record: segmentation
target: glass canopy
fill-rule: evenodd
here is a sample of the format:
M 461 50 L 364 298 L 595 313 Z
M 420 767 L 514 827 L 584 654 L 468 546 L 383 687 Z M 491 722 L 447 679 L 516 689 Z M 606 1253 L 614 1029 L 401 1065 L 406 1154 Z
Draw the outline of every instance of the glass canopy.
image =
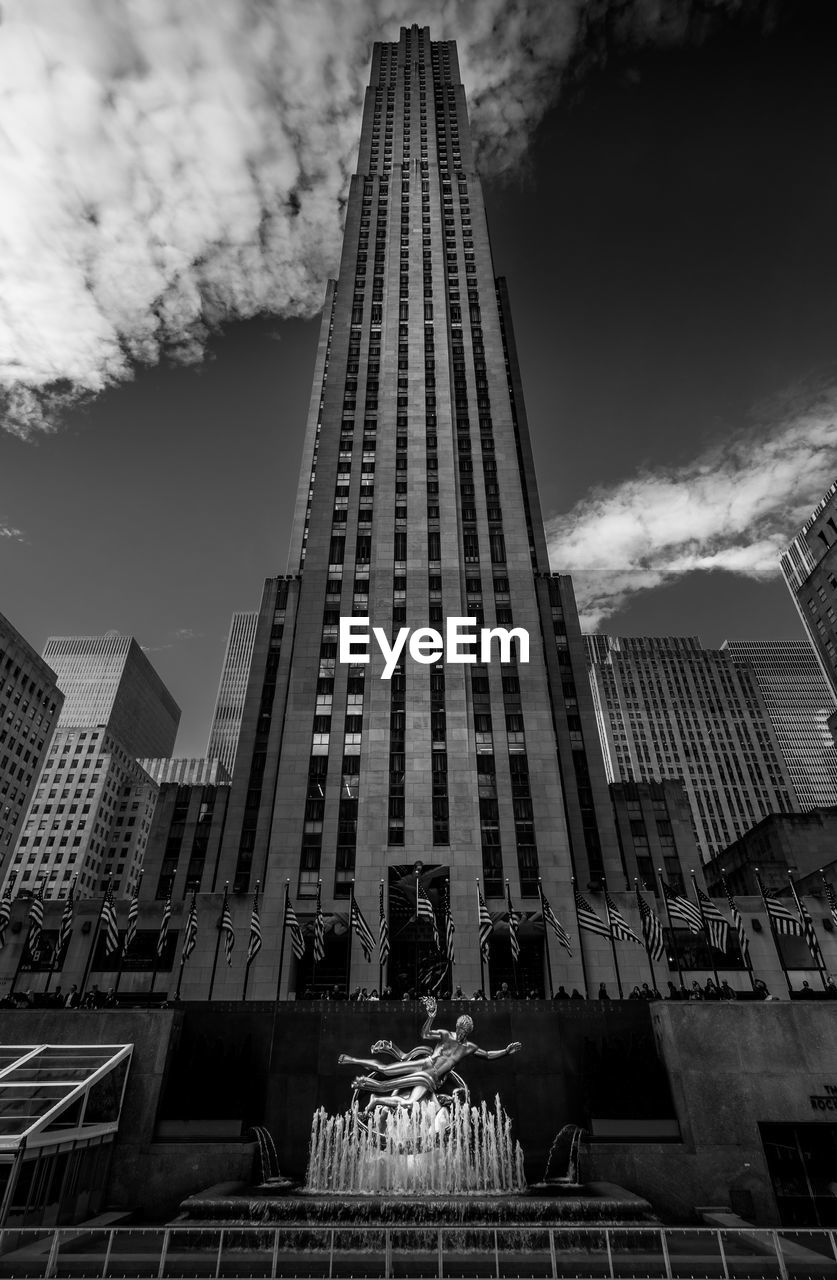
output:
M 0 1160 L 24 1146 L 28 1149 L 70 1139 L 82 1139 L 115 1132 L 118 1125 L 133 1045 L 42 1045 L 0 1045 Z

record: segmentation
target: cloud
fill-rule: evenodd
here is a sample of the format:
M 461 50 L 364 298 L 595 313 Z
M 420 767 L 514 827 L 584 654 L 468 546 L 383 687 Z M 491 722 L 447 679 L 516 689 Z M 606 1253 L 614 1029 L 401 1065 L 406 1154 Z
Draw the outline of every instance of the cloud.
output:
M 552 567 L 572 574 L 585 627 L 595 629 L 637 594 L 671 582 L 691 572 L 721 570 L 753 578 L 775 577 L 779 572 L 778 559 L 837 472 L 837 384 L 819 376 L 795 386 L 755 411 L 755 424 L 678 469 L 652 468 L 609 487 L 596 489 L 567 513 L 546 522 Z
M 537 123 L 559 92 L 564 77 L 607 59 L 613 47 L 700 42 L 731 16 L 768 24 L 789 0 L 350 0 L 59 0 L 3 0 L 0 44 L 0 423 L 22 437 L 56 429 L 67 407 L 131 377 L 136 367 L 166 359 L 189 362 L 201 359 L 208 336 L 223 322 L 258 315 L 311 317 L 322 305 L 325 280 L 337 271 L 343 206 L 355 156 L 372 40 L 397 39 L 400 24 L 430 24 L 435 39 L 457 38 L 464 81 L 468 90 L 481 171 L 496 174 L 517 165 Z
M 0 522 L 0 539 L 7 539 L 19 541 L 25 541 L 25 535 L 23 531 L 15 527 L 7 525 L 4 523 Z

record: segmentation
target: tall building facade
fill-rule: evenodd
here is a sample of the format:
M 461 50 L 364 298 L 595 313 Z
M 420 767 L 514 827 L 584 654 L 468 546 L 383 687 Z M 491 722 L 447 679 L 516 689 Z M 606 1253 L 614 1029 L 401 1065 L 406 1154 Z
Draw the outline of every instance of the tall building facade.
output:
M 782 572 L 827 680 L 837 697 L 837 481 L 832 484 L 781 558 Z
M 722 647 L 738 663 L 746 662 L 751 668 L 774 729 L 802 810 L 837 805 L 837 752 L 827 722 L 837 709 L 837 699 L 823 675 L 821 667 L 809 641 L 725 641 Z
M 695 839 L 705 862 L 770 812 L 797 812 L 800 806 L 753 671 L 747 663 L 737 663 L 729 652 L 703 649 L 697 637 L 626 638 L 600 634 L 587 637 L 591 684 L 609 777 L 616 782 L 679 778 L 685 786 L 692 810 Z
M 258 620 L 258 612 L 235 612 L 233 616 L 226 646 L 221 676 L 209 735 L 206 755 L 208 759 L 219 759 L 228 773 L 233 774 Z
M 64 697 L 57 687 L 56 674 L 4 616 L 0 613 L 0 875 L 5 873 L 24 819 L 25 812 L 32 795 L 43 760 L 57 723 Z
M 506 903 L 506 884 L 525 921 L 537 914 L 539 876 L 556 909 L 571 913 L 571 875 L 586 886 L 621 868 L 571 582 L 550 572 L 507 294 L 495 273 L 455 47 L 414 26 L 393 43 L 375 44 L 356 173 L 351 181 L 339 278 L 328 285 L 286 577 L 265 583 L 218 874 L 239 894 L 263 885 L 267 908 L 277 919 L 286 885 L 304 919 L 320 890 L 338 954 L 351 888 L 366 918 L 377 924 L 381 881 L 391 911 L 404 908 L 393 941 L 390 976 L 396 985 L 403 962 L 396 953 L 415 926 L 415 869 L 438 911 L 446 894 L 457 921 L 457 980 L 473 989 L 481 980 L 476 931 L 476 880 L 498 916 Z M 434 628 L 445 636 L 448 619 L 466 617 L 478 628 L 523 628 L 530 642 L 513 641 L 502 662 L 496 638 L 489 654 L 472 644 L 465 660 L 422 661 L 404 650 L 388 674 L 378 641 L 342 652 L 341 618 L 394 637 L 403 628 Z M 276 976 L 266 966 L 250 985 L 253 997 L 269 992 Z M 542 965 L 543 932 L 532 927 L 534 965 Z M 369 976 L 355 946 L 352 971 Z
M 100 893 L 110 882 L 117 896 L 131 894 L 137 883 L 156 801 L 157 785 L 137 762 L 137 756 L 171 756 L 181 711 L 133 637 L 111 633 L 100 637 L 51 637 L 45 648 L 65 701 L 52 744 L 42 769 L 13 856 L 5 871 L 4 882 L 33 893 L 43 887 L 45 897 L 63 896 L 72 881 L 82 898 Z
M 110 632 L 103 636 L 51 637 L 46 642 L 44 658 L 55 671 L 65 699 L 59 723 L 60 727 L 106 725 L 128 754 L 134 757 L 164 757 L 172 754 L 180 717 L 180 709 L 159 675 L 133 637 Z

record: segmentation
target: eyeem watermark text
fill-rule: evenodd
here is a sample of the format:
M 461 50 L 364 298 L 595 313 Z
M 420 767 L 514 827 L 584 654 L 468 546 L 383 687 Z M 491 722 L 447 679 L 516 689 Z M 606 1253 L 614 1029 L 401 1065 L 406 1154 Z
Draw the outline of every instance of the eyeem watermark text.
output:
M 529 663 L 529 632 L 523 628 L 477 628 L 477 620 L 469 617 L 448 617 L 444 636 L 433 627 L 401 627 L 391 645 L 384 628 L 370 626 L 370 617 L 340 617 L 339 640 L 339 663 L 344 664 L 370 663 L 370 646 L 374 638 L 385 660 L 381 679 L 390 680 L 406 647 L 411 658 L 420 664 L 431 665 L 442 660 L 446 663 L 490 663 L 496 651 L 502 664 L 513 661 L 512 641 L 516 639 L 518 647 L 517 661 L 521 663 Z

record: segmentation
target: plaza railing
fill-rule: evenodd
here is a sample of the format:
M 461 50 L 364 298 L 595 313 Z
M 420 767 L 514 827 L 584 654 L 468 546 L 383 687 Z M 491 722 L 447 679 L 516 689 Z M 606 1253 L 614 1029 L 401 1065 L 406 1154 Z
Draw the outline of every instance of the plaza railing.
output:
M 186 1277 L 280 1277 L 284 1280 L 405 1280 L 410 1277 L 464 1280 L 624 1280 L 642 1277 L 648 1280 L 837 1280 L 837 1241 L 832 1230 L 682 1228 L 635 1225 L 611 1227 L 585 1225 L 548 1228 L 528 1225 L 423 1227 L 418 1220 L 411 1226 L 336 1225 L 203 1227 L 187 1224 L 164 1227 L 115 1227 L 7 1228 L 0 1233 L 0 1276 L 21 1280 L 38 1277 L 112 1278 L 116 1280 L 181 1280 Z

